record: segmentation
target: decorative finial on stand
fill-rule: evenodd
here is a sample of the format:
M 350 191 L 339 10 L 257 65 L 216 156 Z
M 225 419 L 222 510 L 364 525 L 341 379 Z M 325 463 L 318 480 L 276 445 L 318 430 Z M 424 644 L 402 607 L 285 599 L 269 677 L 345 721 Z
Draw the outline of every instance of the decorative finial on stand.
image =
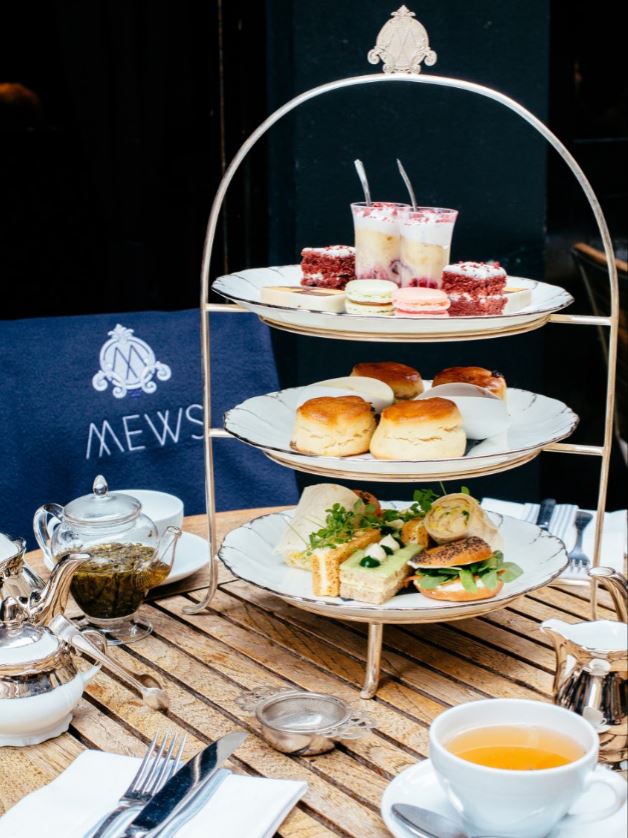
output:
M 424 60 L 426 66 L 433 66 L 438 58 L 436 52 L 430 49 L 427 32 L 422 24 L 415 19 L 415 13 L 411 11 L 403 4 L 397 11 L 391 14 L 392 20 L 387 21 L 379 32 L 375 46 L 368 54 L 368 61 L 373 64 L 383 61 L 383 72 L 388 73 L 400 73 L 417 74 L 421 72 L 421 64 Z

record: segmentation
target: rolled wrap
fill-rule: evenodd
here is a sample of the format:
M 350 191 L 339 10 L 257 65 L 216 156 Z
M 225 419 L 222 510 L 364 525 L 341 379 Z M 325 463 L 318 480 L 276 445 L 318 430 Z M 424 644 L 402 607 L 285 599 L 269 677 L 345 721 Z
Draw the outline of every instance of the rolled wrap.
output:
M 438 544 L 443 544 L 472 536 L 477 536 L 489 544 L 493 550 L 501 549 L 503 542 L 496 526 L 492 524 L 488 517 L 475 498 L 465 493 L 453 493 L 442 497 L 432 503 L 431 509 L 424 518 L 424 524 L 431 538 Z

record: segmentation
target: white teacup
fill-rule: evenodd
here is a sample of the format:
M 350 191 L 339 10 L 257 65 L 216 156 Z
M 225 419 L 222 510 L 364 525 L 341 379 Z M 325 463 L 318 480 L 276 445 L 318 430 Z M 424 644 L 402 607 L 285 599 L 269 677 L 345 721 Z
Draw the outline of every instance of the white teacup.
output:
M 153 490 L 127 489 L 115 490 L 136 498 L 142 505 L 143 511 L 156 525 L 160 537 L 170 525 L 181 529 L 184 515 L 184 505 L 182 499 L 170 494 Z
M 619 791 L 612 775 L 608 780 L 593 772 L 597 764 L 599 742 L 598 735 L 591 725 L 580 716 L 561 707 L 536 701 L 509 699 L 492 699 L 462 704 L 446 711 L 433 722 L 430 729 L 430 758 L 439 780 L 451 803 L 462 818 L 467 831 L 495 835 L 505 838 L 525 838 L 546 836 L 563 817 L 568 824 L 586 823 L 608 817 L 618 810 L 626 799 L 626 790 Z M 463 731 L 490 726 L 523 724 L 543 727 L 565 735 L 580 745 L 584 752 L 583 756 L 575 761 L 559 767 L 539 770 L 508 770 L 482 766 L 456 756 L 447 749 L 447 744 Z M 608 790 L 601 798 L 607 805 L 574 814 L 568 812 L 578 798 L 592 785 L 604 785 L 612 792 L 612 803 L 608 803 Z

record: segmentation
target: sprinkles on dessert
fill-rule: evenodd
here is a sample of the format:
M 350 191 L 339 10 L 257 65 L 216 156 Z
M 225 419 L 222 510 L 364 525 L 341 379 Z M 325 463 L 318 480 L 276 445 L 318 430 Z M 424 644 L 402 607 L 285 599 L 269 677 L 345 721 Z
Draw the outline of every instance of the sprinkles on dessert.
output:
M 504 293 L 507 277 L 506 271 L 497 263 L 469 262 L 460 262 L 445 267 L 443 271 L 442 288 L 449 297 L 451 304 L 449 311 L 450 316 L 477 316 L 502 313 L 506 303 Z

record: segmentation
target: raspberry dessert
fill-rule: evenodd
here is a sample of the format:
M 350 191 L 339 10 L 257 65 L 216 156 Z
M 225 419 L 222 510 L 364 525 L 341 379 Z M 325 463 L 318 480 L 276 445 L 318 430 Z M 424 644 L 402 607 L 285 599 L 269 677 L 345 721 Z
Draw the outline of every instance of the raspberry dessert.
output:
M 301 281 L 301 285 L 343 290 L 348 281 L 355 279 L 355 250 L 352 246 L 340 245 L 332 245 L 320 248 L 306 247 L 301 252 L 302 259 L 301 266 L 303 276 Z
M 506 304 L 504 292 L 507 276 L 506 272 L 498 263 L 460 262 L 444 267 L 442 277 L 442 288 L 447 294 L 451 303 L 449 311 L 450 316 L 476 316 L 501 314 Z
M 351 204 L 354 223 L 356 254 L 356 279 L 377 279 L 391 281 L 400 284 L 399 268 L 400 264 L 400 216 L 405 210 L 409 209 L 408 205 L 388 202 L 374 202 L 368 205 L 363 202 Z

